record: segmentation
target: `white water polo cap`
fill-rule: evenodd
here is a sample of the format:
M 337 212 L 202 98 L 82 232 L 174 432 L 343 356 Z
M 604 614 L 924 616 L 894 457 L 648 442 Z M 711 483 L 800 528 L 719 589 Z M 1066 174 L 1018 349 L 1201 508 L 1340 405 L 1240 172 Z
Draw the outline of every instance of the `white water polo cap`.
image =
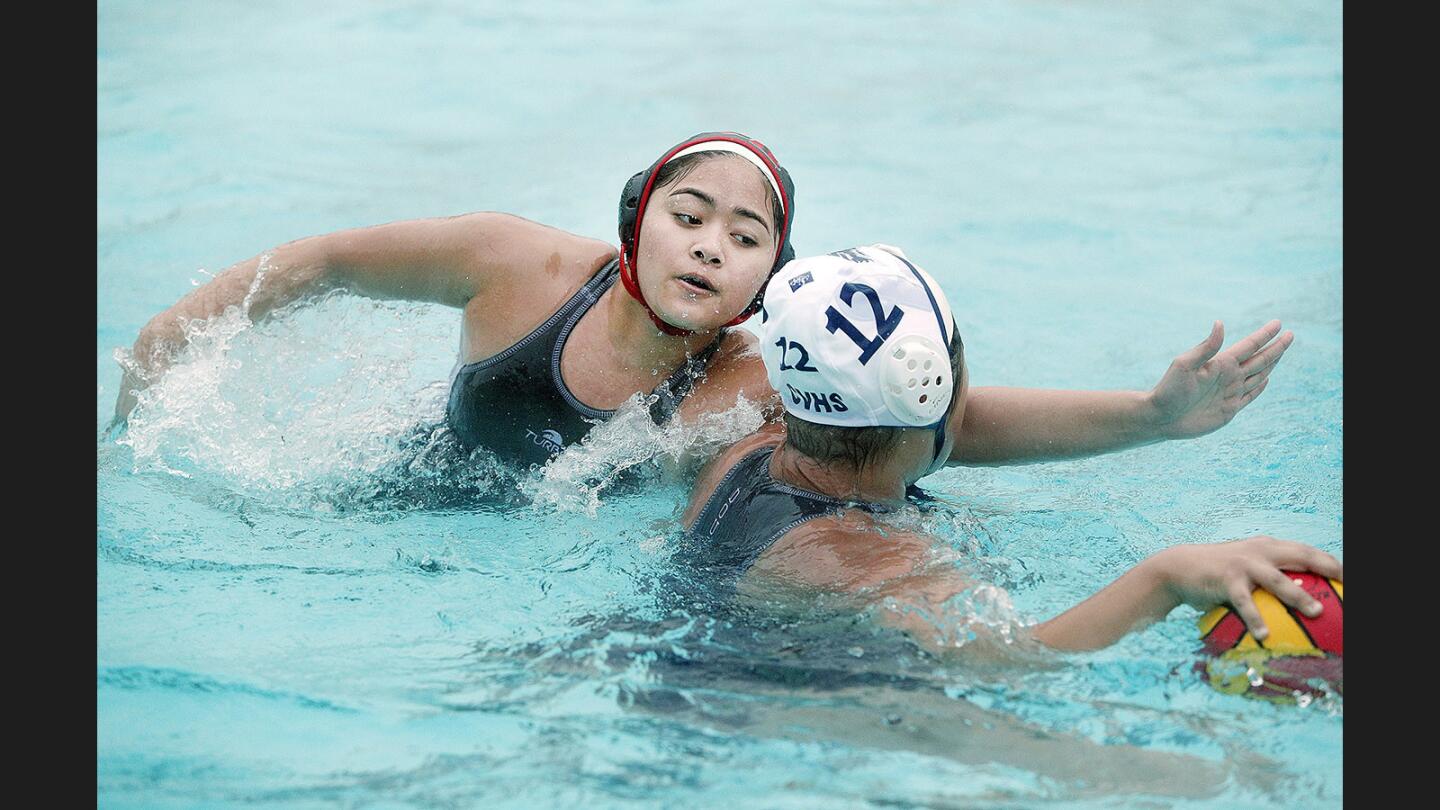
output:
M 780 393 L 787 413 L 813 423 L 849 427 L 935 427 L 945 420 L 955 388 L 949 350 L 955 331 L 953 315 L 943 290 L 927 272 L 911 263 L 900 248 L 877 244 L 791 261 L 776 274 L 766 292 L 762 310 L 762 349 L 769 382 Z

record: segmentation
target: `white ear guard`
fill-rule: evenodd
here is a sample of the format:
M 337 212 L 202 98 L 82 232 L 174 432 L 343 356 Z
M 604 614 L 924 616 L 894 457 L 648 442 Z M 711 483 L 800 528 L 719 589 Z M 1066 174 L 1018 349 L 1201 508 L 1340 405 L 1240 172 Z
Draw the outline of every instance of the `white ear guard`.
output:
M 811 423 L 841 427 L 895 426 L 939 429 L 953 404 L 954 382 L 949 345 L 955 333 L 953 317 L 943 291 L 929 274 L 912 264 L 898 248 L 873 244 L 790 261 L 765 292 L 764 357 L 769 384 L 781 394 L 787 412 Z
M 942 419 L 948 411 L 953 391 L 950 359 L 947 350 L 925 335 L 911 333 L 882 350 L 883 364 L 880 369 L 881 391 L 885 406 L 894 416 L 908 425 L 916 427 L 931 425 Z

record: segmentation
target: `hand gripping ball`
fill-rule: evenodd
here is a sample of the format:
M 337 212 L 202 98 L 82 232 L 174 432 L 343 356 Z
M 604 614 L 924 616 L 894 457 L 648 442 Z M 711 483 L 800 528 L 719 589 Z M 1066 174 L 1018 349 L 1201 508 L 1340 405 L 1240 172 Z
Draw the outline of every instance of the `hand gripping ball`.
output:
M 1199 625 L 1203 644 L 1207 652 L 1218 655 L 1230 650 L 1249 650 L 1264 649 L 1278 654 L 1299 655 L 1333 654 L 1343 656 L 1343 585 L 1339 580 L 1327 579 L 1311 573 L 1284 572 L 1322 604 L 1322 612 L 1312 619 L 1284 604 L 1266 590 L 1255 589 L 1253 598 L 1269 631 L 1267 638 L 1259 642 L 1248 631 L 1242 619 L 1228 606 L 1216 607 L 1200 618 Z
M 1218 691 L 1287 704 L 1321 697 L 1328 693 L 1343 694 L 1343 583 L 1308 573 L 1284 572 L 1322 604 L 1322 614 L 1311 619 L 1285 605 L 1270 593 L 1258 588 L 1252 595 L 1270 634 L 1262 641 L 1256 640 L 1230 606 L 1216 607 L 1201 617 L 1199 624 L 1202 644 L 1209 655 L 1194 668 Z

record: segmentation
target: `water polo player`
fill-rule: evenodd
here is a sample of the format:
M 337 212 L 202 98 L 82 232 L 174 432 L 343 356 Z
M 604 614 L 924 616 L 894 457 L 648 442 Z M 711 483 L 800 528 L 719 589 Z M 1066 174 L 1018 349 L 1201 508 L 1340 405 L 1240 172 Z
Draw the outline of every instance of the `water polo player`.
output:
M 700 134 L 674 146 L 625 185 L 620 202 L 620 248 L 504 214 L 485 212 L 447 218 L 407 221 L 301 239 L 228 269 L 146 324 L 134 347 L 138 372 L 127 374 L 116 408 L 117 422 L 135 405 L 132 390 L 151 382 L 184 340 L 182 322 L 214 316 L 250 297 L 249 316 L 256 320 L 286 305 L 338 289 L 366 296 L 447 304 L 462 309 L 461 368 L 452 383 L 446 421 L 465 447 L 487 446 L 508 462 L 542 463 L 584 434 L 637 392 L 653 393 L 652 416 L 664 423 L 682 407 L 696 413 L 733 407 L 738 396 L 767 399 L 762 364 L 747 351 L 754 341 L 745 331 L 725 329 L 748 318 L 769 275 L 793 255 L 789 246 L 794 190 L 789 176 L 764 145 L 742 134 L 724 132 Z
M 904 504 L 907 486 L 946 463 L 966 427 L 970 391 L 962 341 L 943 289 L 895 248 L 874 245 L 794 261 L 781 270 L 764 295 L 763 358 L 771 385 L 783 394 L 784 420 L 726 449 L 702 471 L 684 518 L 686 536 L 678 557 L 710 581 L 743 585 L 767 582 L 857 594 L 863 603 L 894 599 L 876 615 L 935 650 L 955 645 L 945 627 L 923 617 L 945 617 L 944 603 L 972 586 L 951 562 L 934 560 L 935 539 L 884 525 L 878 517 Z M 1230 601 L 1257 639 L 1267 634 L 1250 592 L 1260 586 L 1308 616 L 1318 615 L 1322 605 L 1282 573 L 1282 567 L 1341 579 L 1341 564 L 1331 555 L 1302 544 L 1268 537 L 1254 537 L 1227 543 L 1174 546 L 1149 557 L 1090 598 L 1053 619 L 1030 628 L 1032 638 L 1052 648 L 1075 650 L 1099 648 L 1187 603 L 1201 608 Z
M 462 348 L 447 407 L 447 424 L 465 448 L 487 447 L 509 462 L 541 463 L 576 441 L 636 393 L 651 393 L 651 415 L 658 423 L 726 410 L 743 397 L 779 411 L 751 334 L 731 327 L 753 313 L 767 280 L 789 257 L 795 190 L 788 173 L 761 143 L 738 133 L 703 133 L 676 145 L 626 184 L 620 202 L 619 247 L 497 212 L 399 222 L 296 240 L 229 268 L 146 323 L 136 341 L 116 405 L 116 425 L 123 424 L 142 389 L 158 378 L 187 339 L 184 324 L 242 306 L 252 320 L 336 289 L 370 297 L 446 304 L 462 309 Z M 1100 453 L 1157 440 L 1201 435 L 1222 426 L 1264 389 L 1269 372 L 1291 342 L 1274 322 L 1222 353 L 1219 323 L 1205 342 L 1180 357 L 1151 392 L 1044 391 L 1009 388 L 976 388 L 951 460 L 955 463 L 1023 462 Z

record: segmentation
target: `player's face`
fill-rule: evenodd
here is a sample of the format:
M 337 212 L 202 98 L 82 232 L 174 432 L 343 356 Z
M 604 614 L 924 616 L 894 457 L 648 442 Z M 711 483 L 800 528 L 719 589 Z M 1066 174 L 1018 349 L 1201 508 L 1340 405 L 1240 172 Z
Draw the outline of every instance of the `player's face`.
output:
M 771 213 L 771 188 L 758 168 L 738 156 L 722 155 L 701 162 L 670 185 L 654 189 L 644 213 L 635 267 L 645 299 L 660 318 L 675 326 L 698 331 L 714 330 L 734 319 L 750 304 L 770 272 L 776 252 L 776 224 Z

